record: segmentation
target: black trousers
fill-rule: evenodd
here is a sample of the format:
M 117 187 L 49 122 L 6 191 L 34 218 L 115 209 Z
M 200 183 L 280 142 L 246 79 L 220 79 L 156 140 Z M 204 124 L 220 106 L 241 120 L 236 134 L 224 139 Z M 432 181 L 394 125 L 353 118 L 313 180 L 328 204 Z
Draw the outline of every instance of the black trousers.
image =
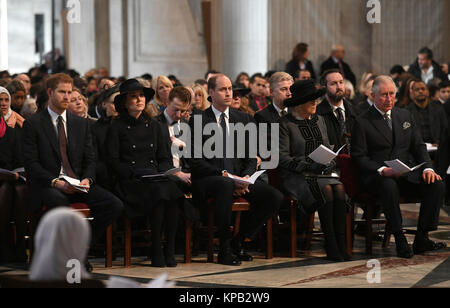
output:
M 402 217 L 400 207 L 400 197 L 417 198 L 421 200 L 420 212 L 417 230 L 423 232 L 429 232 L 437 229 L 439 218 L 439 212 L 444 200 L 445 192 L 445 185 L 443 181 L 439 181 L 432 184 L 427 184 L 423 181 L 419 184 L 410 182 L 405 178 L 396 179 L 379 176 L 376 176 L 369 180 L 368 190 L 379 199 L 383 207 L 390 229 L 394 233 L 402 231 Z
M 42 194 L 43 203 L 48 210 L 58 207 L 68 207 L 74 203 L 84 203 L 88 205 L 91 211 L 94 220 L 92 225 L 93 229 L 92 236 L 92 243 L 94 244 L 98 242 L 108 226 L 115 222 L 122 212 L 124 208 L 122 201 L 109 192 L 97 185 L 93 185 L 90 189 L 89 193 L 79 193 L 71 195 L 68 195 L 55 188 L 49 188 L 43 189 Z
M 248 215 L 244 215 L 241 225 L 239 237 L 246 238 L 254 239 L 259 231 L 270 218 L 277 213 L 284 199 L 282 193 L 259 179 L 255 184 L 249 186 L 250 192 L 242 197 L 251 203 L 251 210 Z M 218 235 L 221 241 L 231 238 L 230 226 L 232 225 L 232 204 L 234 200 L 233 194 L 235 189 L 234 181 L 228 178 L 217 176 L 213 176 L 194 181 L 194 191 L 199 193 L 203 200 L 215 198 L 215 221 L 218 231 Z

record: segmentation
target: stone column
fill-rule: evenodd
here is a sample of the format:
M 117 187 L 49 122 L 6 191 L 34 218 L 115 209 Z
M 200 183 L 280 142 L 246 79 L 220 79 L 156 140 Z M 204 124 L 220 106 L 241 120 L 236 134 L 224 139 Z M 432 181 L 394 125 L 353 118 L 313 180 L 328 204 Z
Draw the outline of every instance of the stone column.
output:
M 233 79 L 242 71 L 245 71 L 251 75 L 257 72 L 265 73 L 268 68 L 268 17 L 269 13 L 268 0 L 228 0 L 221 1 L 222 17 L 222 56 L 223 72 Z
M 68 66 L 78 71 L 82 75 L 91 69 L 96 67 L 96 46 L 95 23 L 94 16 L 95 18 L 95 11 L 94 0 L 80 0 L 80 9 L 81 23 L 69 23 L 69 45 L 67 53 L 69 61 L 68 62 Z
M 7 8 L 7 0 L 0 0 L 0 55 L 0 70 L 6 70 L 8 67 L 8 31 Z
M 124 76 L 124 56 L 123 49 L 124 51 L 123 43 L 124 45 L 123 32 L 123 0 L 110 0 L 109 7 L 109 18 L 110 40 L 110 75 L 115 77 Z

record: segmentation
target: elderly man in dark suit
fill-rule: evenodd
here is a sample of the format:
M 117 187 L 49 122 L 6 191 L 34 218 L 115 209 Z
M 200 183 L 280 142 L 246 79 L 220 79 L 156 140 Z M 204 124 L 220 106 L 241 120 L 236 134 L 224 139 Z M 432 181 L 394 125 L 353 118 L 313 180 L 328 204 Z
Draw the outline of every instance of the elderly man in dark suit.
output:
M 326 93 L 325 97 L 317 108 L 317 113 L 324 118 L 327 128 L 327 132 L 330 144 L 333 145 L 336 151 L 345 144 L 349 143 L 351 130 L 352 130 L 356 117 L 352 104 L 345 99 L 345 85 L 343 77 L 339 70 L 333 69 L 331 70 L 325 71 L 321 78 L 321 85 L 326 89 Z
M 95 184 L 96 165 L 95 160 L 95 154 L 88 120 L 78 117 L 67 112 L 73 87 L 73 80 L 65 74 L 55 74 L 47 80 L 47 90 L 49 98 L 48 108 L 25 122 L 23 130 L 22 146 L 25 168 L 30 185 L 30 206 L 33 211 L 40 210 L 44 205 L 47 210 L 58 207 L 68 207 L 73 203 L 86 203 L 90 208 L 94 217 L 93 230 L 93 242 L 97 241 L 108 225 L 112 224 L 123 211 L 123 203 L 113 195 Z M 80 185 L 86 187 L 87 193 L 81 192 L 62 179 L 64 175 L 81 181 Z
M 443 203 L 445 187 L 440 176 L 434 172 L 426 147 L 420 134 L 420 130 L 409 111 L 395 108 L 396 87 L 394 81 L 389 76 L 380 76 L 374 81 L 372 97 L 374 105 L 356 121 L 352 135 L 352 158 L 358 167 L 363 185 L 374 195 L 382 201 L 390 229 L 395 237 L 398 257 L 411 258 L 413 253 L 402 231 L 402 217 L 400 209 L 400 194 L 416 195 L 422 199 L 416 235 L 413 246 L 414 253 L 418 254 L 446 247 L 441 243 L 435 243 L 428 238 L 428 232 L 437 230 L 440 207 Z M 399 174 L 394 169 L 387 167 L 385 162 L 398 159 L 411 167 L 423 163 L 425 164 L 416 171 L 405 174 Z
M 252 257 L 242 251 L 242 243 L 246 238 L 254 239 L 257 233 L 267 220 L 276 213 L 283 201 L 283 195 L 278 191 L 260 180 L 256 181 L 254 186 L 233 181 L 228 175 L 244 178 L 248 178 L 255 173 L 257 164 L 256 154 L 251 156 L 249 145 L 250 136 L 246 136 L 244 144 L 238 144 L 236 129 L 231 129 L 232 125 L 241 124 L 245 126 L 251 123 L 250 117 L 246 114 L 230 108 L 233 96 L 232 83 L 227 76 L 220 74 L 210 79 L 208 83 L 209 93 L 211 97 L 212 106 L 201 114 L 193 117 L 190 123 L 192 131 L 194 150 L 194 158 L 189 160 L 192 171 L 192 179 L 194 195 L 201 200 L 215 198 L 215 216 L 220 242 L 219 263 L 226 265 L 240 265 L 242 261 L 251 261 Z M 252 204 L 251 212 L 242 223 L 239 235 L 232 240 L 230 229 L 232 213 L 232 204 L 235 197 L 243 197 Z M 220 137 L 214 144 L 217 149 L 211 150 L 219 153 L 204 153 L 204 147 L 211 144 L 209 138 Z M 237 152 L 245 153 L 244 158 L 238 158 Z M 230 142 L 232 132 L 234 136 L 234 143 Z M 197 140 L 200 133 L 202 137 L 201 142 Z M 237 147 L 245 145 L 245 149 Z M 214 137 L 211 131 L 214 127 Z M 232 152 L 234 156 L 230 157 Z
M 343 45 L 337 44 L 338 45 L 333 45 L 331 55 L 326 61 L 322 63 L 320 73 L 322 76 L 325 71 L 332 69 L 338 69 L 344 78 L 348 80 L 352 83 L 355 88 L 356 86 L 356 77 L 348 64 L 343 61 L 345 54 L 345 49 Z

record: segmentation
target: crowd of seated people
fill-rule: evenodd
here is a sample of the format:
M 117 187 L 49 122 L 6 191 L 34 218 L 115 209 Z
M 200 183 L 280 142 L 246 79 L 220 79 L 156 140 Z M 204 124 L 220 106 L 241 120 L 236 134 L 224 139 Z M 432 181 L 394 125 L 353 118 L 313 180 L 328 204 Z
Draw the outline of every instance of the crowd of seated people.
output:
M 176 237 L 180 215 L 187 211 L 206 213 L 208 202 L 214 202 L 214 220 L 220 242 L 218 263 L 234 267 L 254 259 L 245 249 L 245 243 L 255 240 L 269 218 L 276 217 L 286 195 L 295 200 L 301 216 L 306 217 L 318 211 L 322 230 L 325 234 L 324 249 L 328 259 L 335 261 L 351 260 L 346 248 L 346 217 L 348 199 L 339 176 L 339 166 L 336 160 L 323 164 L 314 161 L 308 156 L 321 146 L 336 150 L 343 147 L 343 153 L 350 155 L 367 192 L 377 199 L 395 237 L 398 257 L 405 258 L 446 247 L 429 239 L 428 233 L 437 229 L 439 210 L 449 199 L 448 192 L 450 97 L 449 79 L 433 59 L 432 51 L 424 47 L 407 73 L 401 66 L 394 66 L 388 75 L 364 74 L 359 88 L 349 64 L 344 62 L 345 50 L 341 45 L 334 46 L 330 57 L 321 65 L 320 76 L 309 60 L 308 44 L 297 45 L 285 72 L 258 73 L 251 76 L 243 71 L 235 80 L 214 70 L 185 88 L 176 76 L 158 76 L 155 80 L 148 74 L 131 79 L 109 77 L 107 70 L 91 70 L 83 77 L 73 70 L 51 75 L 36 69 L 13 77 L 2 71 L 0 82 L 0 169 L 0 239 L 0 263 L 25 262 L 25 229 L 29 213 L 47 211 L 79 202 L 89 205 L 94 219 L 91 244 L 99 241 L 107 227 L 123 215 L 149 217 L 152 230 L 152 267 L 176 267 Z M 413 191 L 422 200 L 416 238 L 411 248 L 403 234 L 400 196 Z M 275 189 L 263 175 L 253 184 L 244 182 L 276 155 L 279 159 L 278 174 L 280 185 Z M 240 197 L 251 203 L 250 213 L 243 216 L 239 232 L 234 237 L 231 231 L 233 200 Z M 253 137 L 246 134 L 242 143 L 232 137 L 235 124 L 254 124 L 269 124 L 269 129 Z M 399 174 L 384 163 L 397 158 L 411 167 L 425 164 L 415 172 Z M 261 144 L 262 137 L 274 156 L 264 157 L 251 146 Z M 276 124 L 279 129 L 277 148 L 270 148 L 274 141 L 270 128 Z M 10 221 L 16 222 L 16 242 L 11 241 Z M 215 137 L 212 156 L 202 151 L 212 143 L 210 137 Z M 81 188 L 69 184 L 67 177 L 78 180 Z M 243 143 L 245 155 L 237 156 L 236 149 Z M 192 194 L 196 202 L 186 203 L 187 194 Z M 433 85 L 437 88 L 434 100 L 429 90 Z

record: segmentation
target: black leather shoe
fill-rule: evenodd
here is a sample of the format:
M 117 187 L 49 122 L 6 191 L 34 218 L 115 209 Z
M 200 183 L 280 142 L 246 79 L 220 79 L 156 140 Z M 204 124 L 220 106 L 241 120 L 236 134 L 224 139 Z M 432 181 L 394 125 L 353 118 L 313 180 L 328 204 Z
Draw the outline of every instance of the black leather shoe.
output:
M 413 244 L 413 248 L 414 254 L 420 254 L 424 253 L 428 251 L 435 251 L 437 250 L 444 249 L 447 247 L 446 243 L 440 242 L 435 242 L 427 238 L 423 238 L 419 237 L 416 236 L 416 237 Z
M 166 258 L 166 266 L 170 268 L 174 268 L 177 267 L 178 264 L 177 263 L 174 257 L 170 258 Z
M 223 253 L 219 253 L 218 258 L 218 263 L 223 265 L 234 266 L 239 266 L 241 265 L 241 261 L 239 260 L 237 256 L 234 255 L 230 252 L 225 252 Z
M 404 258 L 409 259 L 413 257 L 413 252 L 410 247 L 405 237 L 404 236 L 400 239 L 396 240 L 396 246 L 397 256 L 400 258 Z
M 92 273 L 93 271 L 93 267 L 88 260 L 87 262 L 86 260 L 85 264 L 85 268 L 88 273 Z
M 239 236 L 232 240 L 231 245 L 232 253 L 241 261 L 248 262 L 253 261 L 253 257 L 246 253 L 245 252 L 242 246 L 242 241 Z

